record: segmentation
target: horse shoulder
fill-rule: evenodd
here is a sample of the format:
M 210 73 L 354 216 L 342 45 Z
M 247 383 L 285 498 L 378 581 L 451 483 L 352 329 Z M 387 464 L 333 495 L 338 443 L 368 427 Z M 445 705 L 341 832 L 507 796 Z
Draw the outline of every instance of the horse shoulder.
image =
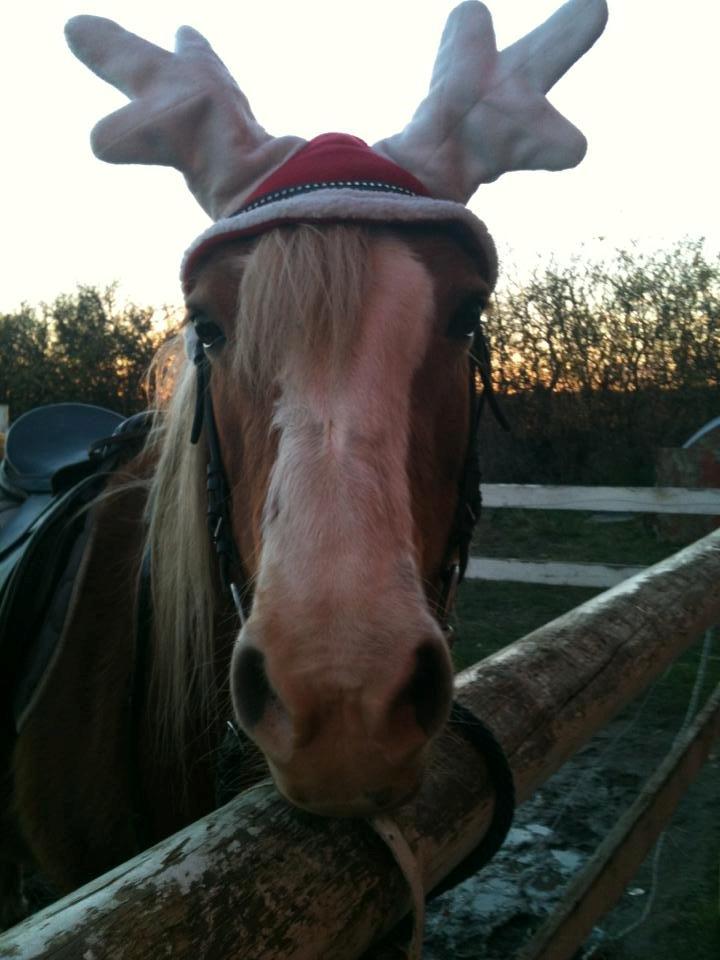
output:
M 142 779 L 148 776 L 148 764 L 141 759 L 142 717 L 135 716 L 136 602 L 138 575 L 144 541 L 145 477 L 151 467 L 140 457 L 112 479 L 92 510 L 89 540 L 73 591 L 71 603 L 50 676 L 41 689 L 17 738 L 14 760 L 15 807 L 19 812 L 21 831 L 42 871 L 61 889 L 71 889 L 133 855 L 137 850 L 138 795 L 153 794 L 143 788 Z M 167 835 L 183 818 L 169 808 L 164 816 L 148 818 L 153 834 Z

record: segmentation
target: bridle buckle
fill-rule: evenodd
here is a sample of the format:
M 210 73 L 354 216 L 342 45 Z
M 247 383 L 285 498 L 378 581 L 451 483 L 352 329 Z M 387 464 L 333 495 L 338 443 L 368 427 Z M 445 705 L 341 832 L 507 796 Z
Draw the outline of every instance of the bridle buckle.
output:
M 447 569 L 443 577 L 443 585 L 441 595 L 437 607 L 436 614 L 438 622 L 447 642 L 451 647 L 454 640 L 454 628 L 450 625 L 449 620 L 455 605 L 458 587 L 461 579 L 461 569 L 459 561 L 454 561 Z

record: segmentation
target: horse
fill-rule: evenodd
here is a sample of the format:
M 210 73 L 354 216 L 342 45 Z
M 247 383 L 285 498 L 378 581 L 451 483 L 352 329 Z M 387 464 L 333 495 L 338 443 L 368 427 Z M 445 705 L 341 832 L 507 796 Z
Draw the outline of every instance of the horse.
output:
M 6 923 L 21 914 L 20 865 L 31 859 L 59 891 L 69 891 L 213 809 L 227 725 L 244 737 L 236 790 L 268 774 L 291 804 L 317 815 L 364 817 L 395 808 L 415 795 L 450 710 L 453 678 L 447 627 L 456 586 L 462 576 L 478 504 L 476 431 L 482 381 L 489 382 L 479 321 L 496 282 L 497 258 L 488 230 L 458 199 L 496 172 L 497 155 L 454 172 L 442 188 L 430 166 L 412 167 L 428 131 L 414 120 L 404 133 L 371 148 L 355 137 L 269 138 L 204 37 L 183 27 L 172 55 L 98 17 L 78 17 L 66 29 L 71 48 L 87 65 L 130 95 L 133 102 L 97 126 L 92 138 L 96 154 L 114 162 L 160 162 L 177 166 L 215 222 L 189 249 L 182 267 L 186 321 L 156 359 L 156 394 L 147 442 L 116 466 L 87 512 L 88 534 L 53 664 L 13 736 L 10 767 L 0 795 L 0 883 Z M 553 46 L 555 62 L 531 73 L 542 93 L 593 41 L 604 25 L 602 0 L 574 0 L 540 29 L 563 38 Z M 435 71 L 457 80 L 453 49 L 474 31 L 485 48 L 492 31 L 485 6 L 470 2 L 451 13 Z M 553 168 L 579 161 L 577 132 L 561 117 L 567 147 L 536 145 L 532 163 Z M 217 122 L 220 109 L 243 129 L 245 158 L 228 172 L 230 124 Z M 496 56 L 496 79 L 529 58 L 518 44 Z M 205 145 L 201 169 L 188 132 Z M 482 79 L 497 97 L 498 85 L 487 70 Z M 186 93 L 205 89 L 202 102 Z

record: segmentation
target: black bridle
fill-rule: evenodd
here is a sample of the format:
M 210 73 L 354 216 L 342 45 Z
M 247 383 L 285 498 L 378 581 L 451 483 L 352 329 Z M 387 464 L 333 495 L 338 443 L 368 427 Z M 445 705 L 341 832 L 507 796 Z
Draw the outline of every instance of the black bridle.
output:
M 194 344 L 192 358 L 196 371 L 196 390 L 195 407 L 190 439 L 192 444 L 197 444 L 202 433 L 205 435 L 208 454 L 207 473 L 207 519 L 210 538 L 217 556 L 220 581 L 223 590 L 231 596 L 242 625 L 246 620 L 251 600 L 251 590 L 249 580 L 242 570 L 241 558 L 232 533 L 232 525 L 228 507 L 230 500 L 230 491 L 223 464 L 209 384 L 211 368 L 203 342 L 195 334 L 189 341 Z M 232 575 L 233 569 L 241 573 L 239 587 Z
M 509 431 L 510 427 L 498 403 L 493 389 L 489 351 L 482 327 L 478 326 L 473 338 L 468 367 L 470 413 L 467 449 L 460 477 L 456 509 L 439 575 L 440 587 L 435 606 L 435 616 L 449 640 L 453 634 L 450 623 L 458 587 L 464 578 L 467 567 L 473 533 L 481 511 L 479 427 L 485 400 L 502 428 Z M 233 536 L 229 511 L 230 491 L 224 468 L 210 390 L 211 365 L 204 344 L 191 327 L 187 327 L 186 339 L 196 371 L 195 406 L 190 441 L 196 445 L 204 431 L 208 455 L 207 472 L 207 519 L 210 538 L 216 551 L 221 587 L 231 596 L 242 624 L 246 620 L 252 600 L 252 592 L 248 578 L 242 569 L 241 557 Z M 240 574 L 236 581 L 232 575 L 233 569 Z
M 449 642 L 452 632 L 449 621 L 453 609 L 456 590 L 465 575 L 473 532 L 481 508 L 478 429 L 485 399 L 503 429 L 510 429 L 493 393 L 489 353 L 482 329 L 478 327 L 473 340 L 469 363 L 470 427 L 465 460 L 459 484 L 458 502 L 440 574 L 440 589 L 434 612 Z M 241 622 L 246 620 L 252 599 L 251 583 L 242 568 L 242 561 L 233 536 L 229 510 L 230 490 L 224 468 L 209 386 L 211 367 L 204 345 L 192 328 L 188 328 L 187 342 L 196 370 L 196 399 L 190 440 L 194 445 L 205 434 L 208 455 L 207 472 L 207 514 L 209 534 L 217 555 L 219 578 L 223 590 L 231 596 Z M 515 807 L 515 792 L 512 772 L 504 751 L 490 728 L 465 706 L 455 701 L 447 724 L 472 744 L 482 756 L 495 793 L 491 822 L 480 843 L 432 892 L 432 897 L 451 888 L 479 871 L 499 850 L 511 826 Z M 131 716 L 136 717 L 142 697 L 143 662 L 147 655 L 152 624 L 150 556 L 145 553 L 140 576 L 136 660 L 131 695 Z M 147 838 L 139 776 L 135 769 L 133 789 L 136 831 L 140 839 Z
M 480 483 L 481 477 L 479 438 L 480 421 L 486 400 L 494 416 L 503 429 L 509 431 L 510 427 L 499 405 L 493 389 L 490 355 L 482 326 L 477 326 L 469 356 L 468 372 L 470 405 L 468 438 L 465 458 L 459 481 L 458 500 L 446 547 L 440 574 L 440 591 L 435 610 L 435 615 L 448 640 L 452 640 L 452 628 L 450 621 L 453 612 L 458 587 L 465 577 L 473 534 L 480 515 L 482 503 Z

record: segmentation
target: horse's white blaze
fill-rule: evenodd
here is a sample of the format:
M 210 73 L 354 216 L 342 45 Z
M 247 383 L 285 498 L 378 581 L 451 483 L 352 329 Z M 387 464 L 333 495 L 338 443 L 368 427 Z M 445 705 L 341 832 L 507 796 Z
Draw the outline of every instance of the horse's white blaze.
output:
M 264 515 L 263 546 L 257 577 L 253 620 L 263 622 L 263 647 L 273 647 L 273 625 L 282 626 L 283 662 L 288 669 L 323 671 L 346 692 L 367 683 L 369 670 L 382 670 L 381 656 L 407 661 L 408 651 L 397 635 L 410 632 L 412 640 L 437 630 L 424 599 L 416 560 L 407 466 L 413 376 L 427 351 L 434 305 L 433 284 L 427 269 L 401 243 L 388 239 L 374 246 L 371 285 L 359 329 L 344 369 L 338 371 L 320 352 L 313 361 L 285 371 L 274 423 L 279 433 L 277 459 L 272 472 Z M 293 642 L 287 633 L 302 638 L 302 664 L 294 662 Z M 382 675 L 375 682 L 382 688 Z

